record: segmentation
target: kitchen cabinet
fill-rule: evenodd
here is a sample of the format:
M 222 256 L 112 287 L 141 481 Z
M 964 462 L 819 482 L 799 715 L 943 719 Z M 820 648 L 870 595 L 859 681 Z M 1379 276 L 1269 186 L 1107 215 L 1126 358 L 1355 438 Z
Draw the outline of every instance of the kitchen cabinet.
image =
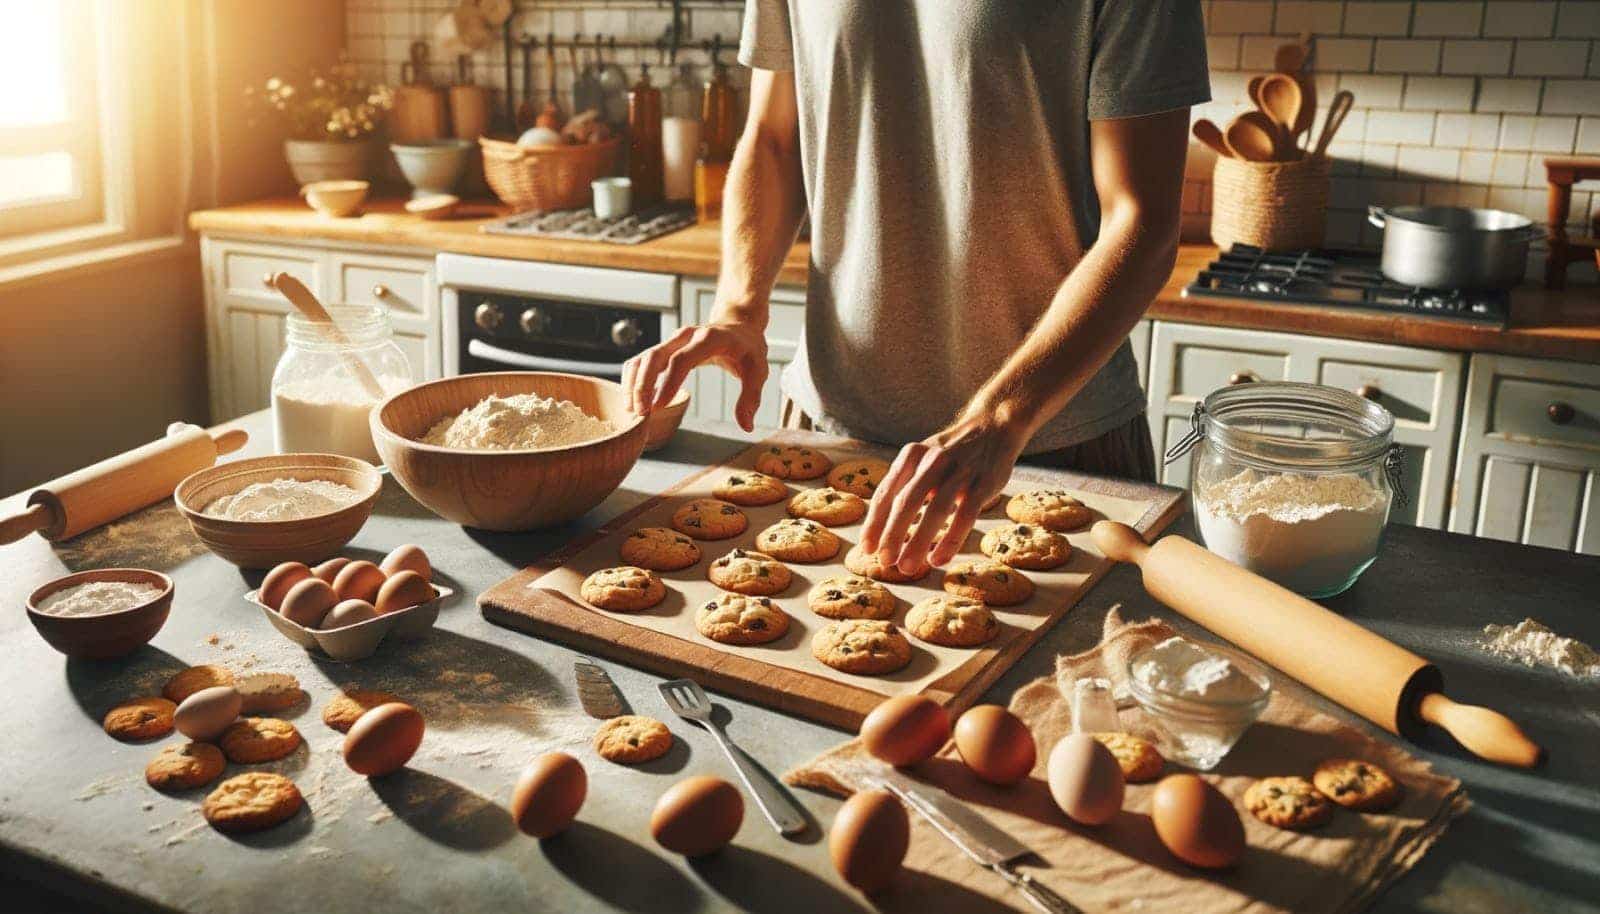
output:
M 389 310 L 396 342 L 407 355 L 419 379 L 439 378 L 442 372 L 442 341 L 439 297 L 432 255 L 401 254 L 374 248 L 344 247 L 213 236 L 202 237 L 201 252 L 205 299 L 212 421 L 220 422 L 269 405 L 271 376 L 284 347 L 285 317 L 293 309 L 270 285 L 270 277 L 281 270 L 297 277 L 325 303 L 382 304 Z
M 769 374 L 763 389 L 761 405 L 754 420 L 757 428 L 775 428 L 779 427 L 782 396 L 779 379 L 782 370 L 795 358 L 804 324 L 805 290 L 796 286 L 778 285 L 770 297 L 770 317 L 767 332 Z M 690 377 L 691 413 L 701 418 L 734 421 L 734 411 L 740 391 L 739 382 L 719 367 L 707 366 L 695 370 Z M 702 323 L 710 319 L 716 287 L 715 281 L 685 278 L 681 284 L 681 320 L 684 325 Z
M 1461 354 L 1367 342 L 1157 321 L 1151 336 L 1147 390 L 1149 415 L 1158 455 L 1181 438 L 1188 428 L 1195 403 L 1220 386 L 1268 380 L 1298 381 L 1336 386 L 1369 396 L 1395 416 L 1395 440 L 1405 454 L 1403 485 L 1407 494 L 1406 506 L 1396 505 L 1391 516 L 1394 521 L 1442 529 L 1448 510 L 1454 438 L 1460 414 L 1460 389 L 1465 360 Z M 1162 468 L 1162 481 L 1172 485 L 1188 486 L 1189 463 L 1187 454 Z
M 1465 416 L 1461 431 L 1456 499 L 1450 520 L 1450 530 L 1503 540 L 1600 555 L 1600 365 L 1481 354 L 1472 356 L 1467 385 Z
M 1141 320 L 1130 334 L 1129 340 L 1137 366 L 1139 382 L 1142 388 L 1148 389 L 1149 371 L 1149 356 L 1154 322 L 1150 320 Z

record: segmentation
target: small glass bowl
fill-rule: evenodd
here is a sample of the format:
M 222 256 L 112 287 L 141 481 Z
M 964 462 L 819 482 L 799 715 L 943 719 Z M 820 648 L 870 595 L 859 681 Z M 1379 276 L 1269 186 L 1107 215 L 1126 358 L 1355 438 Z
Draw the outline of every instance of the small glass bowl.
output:
M 1271 680 L 1262 665 L 1237 651 L 1211 644 L 1202 644 L 1203 648 L 1226 658 L 1238 669 L 1262 687 L 1258 696 L 1242 700 L 1183 696 L 1143 684 L 1133 671 L 1155 646 L 1145 648 L 1129 657 L 1127 667 L 1127 680 L 1130 693 L 1152 721 L 1162 754 L 1170 760 L 1200 770 L 1211 770 L 1222 760 L 1269 704 L 1272 692 Z

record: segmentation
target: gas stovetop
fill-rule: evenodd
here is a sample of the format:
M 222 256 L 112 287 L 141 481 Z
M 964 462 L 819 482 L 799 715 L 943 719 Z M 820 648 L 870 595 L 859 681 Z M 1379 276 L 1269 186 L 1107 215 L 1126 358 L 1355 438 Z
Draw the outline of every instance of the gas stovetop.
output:
M 1509 292 L 1501 290 L 1436 290 L 1401 285 L 1383 277 L 1375 254 L 1331 249 L 1293 253 L 1269 253 L 1248 245 L 1235 245 L 1202 271 L 1182 292 L 1185 297 L 1246 298 L 1271 302 L 1355 308 L 1504 326 L 1509 313 Z
M 626 245 L 638 244 L 683 229 L 695 223 L 696 215 L 692 203 L 656 205 L 628 215 L 611 219 L 598 219 L 591 208 L 524 213 L 483 225 L 479 231 L 493 234 L 594 241 Z

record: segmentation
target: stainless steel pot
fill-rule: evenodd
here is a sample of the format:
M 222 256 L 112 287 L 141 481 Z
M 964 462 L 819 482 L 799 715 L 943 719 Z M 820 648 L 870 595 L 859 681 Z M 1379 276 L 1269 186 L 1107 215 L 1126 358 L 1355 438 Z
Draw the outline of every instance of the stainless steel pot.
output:
M 1497 210 L 1439 206 L 1404 206 L 1389 208 L 1369 206 L 1369 222 L 1384 230 L 1381 270 L 1386 277 L 1401 284 L 1436 289 L 1501 289 L 1517 285 L 1525 274 L 1529 243 L 1545 233 L 1524 216 Z

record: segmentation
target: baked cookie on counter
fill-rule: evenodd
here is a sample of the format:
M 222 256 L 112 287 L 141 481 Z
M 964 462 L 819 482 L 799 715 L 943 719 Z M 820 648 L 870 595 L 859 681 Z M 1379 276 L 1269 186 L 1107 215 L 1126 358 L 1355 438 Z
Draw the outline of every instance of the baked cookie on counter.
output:
M 784 500 L 788 495 L 789 489 L 781 480 L 761 472 L 746 470 L 735 470 L 722 477 L 713 490 L 713 495 L 718 499 L 742 506 L 765 506 Z
M 1243 796 L 1243 806 L 1259 820 L 1275 827 L 1294 830 L 1310 829 L 1326 823 L 1332 814 L 1332 804 L 1310 781 L 1298 776 L 1264 777 L 1251 785 Z
M 889 471 L 890 465 L 887 461 L 870 457 L 848 459 L 839 463 L 828 475 L 828 482 L 831 487 L 864 498 L 870 498 Z
M 1012 497 L 1007 504 L 1006 513 L 1014 521 L 1020 524 L 1033 524 L 1058 532 L 1077 530 L 1088 524 L 1094 517 L 1093 510 L 1063 490 L 1031 490 Z
M 791 516 L 815 521 L 826 526 L 841 526 L 853 524 L 862 519 L 867 511 L 867 503 L 858 495 L 841 491 L 830 486 L 803 490 L 790 498 L 786 509 Z
M 756 545 L 759 550 L 781 560 L 802 563 L 814 563 L 831 559 L 839 551 L 841 544 L 840 538 L 816 521 L 800 518 L 785 518 L 766 528 L 757 535 Z
M 687 535 L 664 527 L 645 527 L 631 532 L 622 542 L 619 548 L 619 556 L 625 564 L 654 571 L 676 571 L 696 564 L 702 556 L 701 548 Z
M 941 594 L 926 598 L 913 606 L 906 616 L 905 625 L 908 632 L 919 639 L 934 644 L 950 647 L 973 647 L 989 641 L 998 634 L 1000 627 L 997 619 L 981 601 L 947 594 Z
M 324 723 L 331 728 L 342 733 L 347 731 L 367 711 L 384 704 L 403 702 L 402 698 L 391 693 L 379 690 L 348 689 L 342 691 L 327 703 L 321 715 Z
M 815 584 L 808 595 L 808 606 L 820 616 L 831 619 L 887 619 L 892 617 L 898 601 L 891 592 L 881 584 L 866 577 L 852 574 L 829 577 Z
M 598 608 L 620 612 L 636 612 L 655 606 L 665 598 L 665 586 L 655 572 L 635 566 L 620 566 L 599 570 L 589 575 L 580 587 L 580 597 Z
M 238 764 L 256 764 L 286 757 L 302 744 L 302 739 L 294 725 L 279 718 L 244 717 L 227 726 L 217 741 L 228 760 Z
M 812 651 L 814 658 L 825 665 L 842 672 L 860 675 L 883 675 L 904 668 L 911 659 L 912 647 L 904 635 L 887 620 L 849 619 L 829 622 L 813 636 Z
M 779 479 L 810 480 L 825 475 L 833 466 L 831 459 L 820 451 L 809 447 L 772 445 L 766 448 L 757 457 L 755 463 L 756 470 Z
M 260 771 L 241 774 L 223 781 L 202 803 L 202 814 L 213 827 L 226 832 L 241 833 L 267 829 L 292 818 L 303 806 L 303 798 L 294 783 L 282 775 Z
M 641 715 L 623 715 L 603 721 L 596 733 L 592 742 L 597 753 L 604 759 L 621 764 L 641 764 L 664 756 L 672 747 L 673 737 L 667 726 L 659 720 Z
M 1037 525 L 1012 523 L 999 525 L 985 532 L 980 541 L 980 550 L 989 557 L 1012 567 L 1033 570 L 1048 570 L 1066 563 L 1070 556 L 1072 548 L 1068 540 L 1059 534 Z
M 232 672 L 226 668 L 218 665 L 205 664 L 188 668 L 174 675 L 163 687 L 163 697 L 177 704 L 196 692 L 216 686 L 230 686 L 235 684 L 235 678 Z
M 223 773 L 226 763 L 223 752 L 215 746 L 207 743 L 190 742 L 185 744 L 166 746 L 149 762 L 145 770 L 145 779 L 150 786 L 163 791 L 180 791 L 200 787 L 210 783 Z
M 754 645 L 770 642 L 782 637 L 789 630 L 790 617 L 768 597 L 747 595 L 736 593 L 726 593 L 700 605 L 696 611 L 696 628 L 703 636 L 720 643 L 735 645 Z
M 1330 758 L 1320 763 L 1313 772 L 1311 780 L 1316 789 L 1335 803 L 1350 809 L 1373 812 L 1389 809 L 1398 803 L 1401 795 L 1401 787 L 1385 770 L 1369 762 L 1346 758 Z
M 847 551 L 844 560 L 845 567 L 851 572 L 879 581 L 890 583 L 910 583 L 920 580 L 931 570 L 931 565 L 915 576 L 901 572 L 897 566 L 886 566 L 880 559 L 877 553 L 868 554 L 862 551 L 859 544 L 855 544 Z
M 1154 745 L 1147 740 L 1129 733 L 1117 731 L 1092 732 L 1092 737 L 1106 747 L 1116 759 L 1127 783 L 1142 783 L 1156 779 L 1164 769 L 1164 760 Z
M 942 583 L 943 589 L 952 595 L 981 601 L 992 606 L 1008 606 L 1023 603 L 1031 597 L 1035 589 L 1033 583 L 1021 572 L 1005 564 L 993 560 L 974 559 L 958 561 L 949 565 L 945 571 Z
M 717 499 L 703 498 L 689 501 L 674 511 L 670 523 L 674 530 L 699 540 L 720 540 L 737 536 L 745 530 L 748 524 L 747 516 L 737 506 Z
M 176 703 L 165 698 L 143 697 L 125 702 L 111 709 L 104 717 L 102 723 L 105 732 L 116 739 L 129 742 L 150 740 L 168 735 L 174 730 Z
M 708 570 L 708 579 L 722 589 L 749 596 L 768 596 L 779 593 L 788 587 L 792 579 L 792 574 L 787 566 L 769 554 L 736 548 L 713 562 Z

